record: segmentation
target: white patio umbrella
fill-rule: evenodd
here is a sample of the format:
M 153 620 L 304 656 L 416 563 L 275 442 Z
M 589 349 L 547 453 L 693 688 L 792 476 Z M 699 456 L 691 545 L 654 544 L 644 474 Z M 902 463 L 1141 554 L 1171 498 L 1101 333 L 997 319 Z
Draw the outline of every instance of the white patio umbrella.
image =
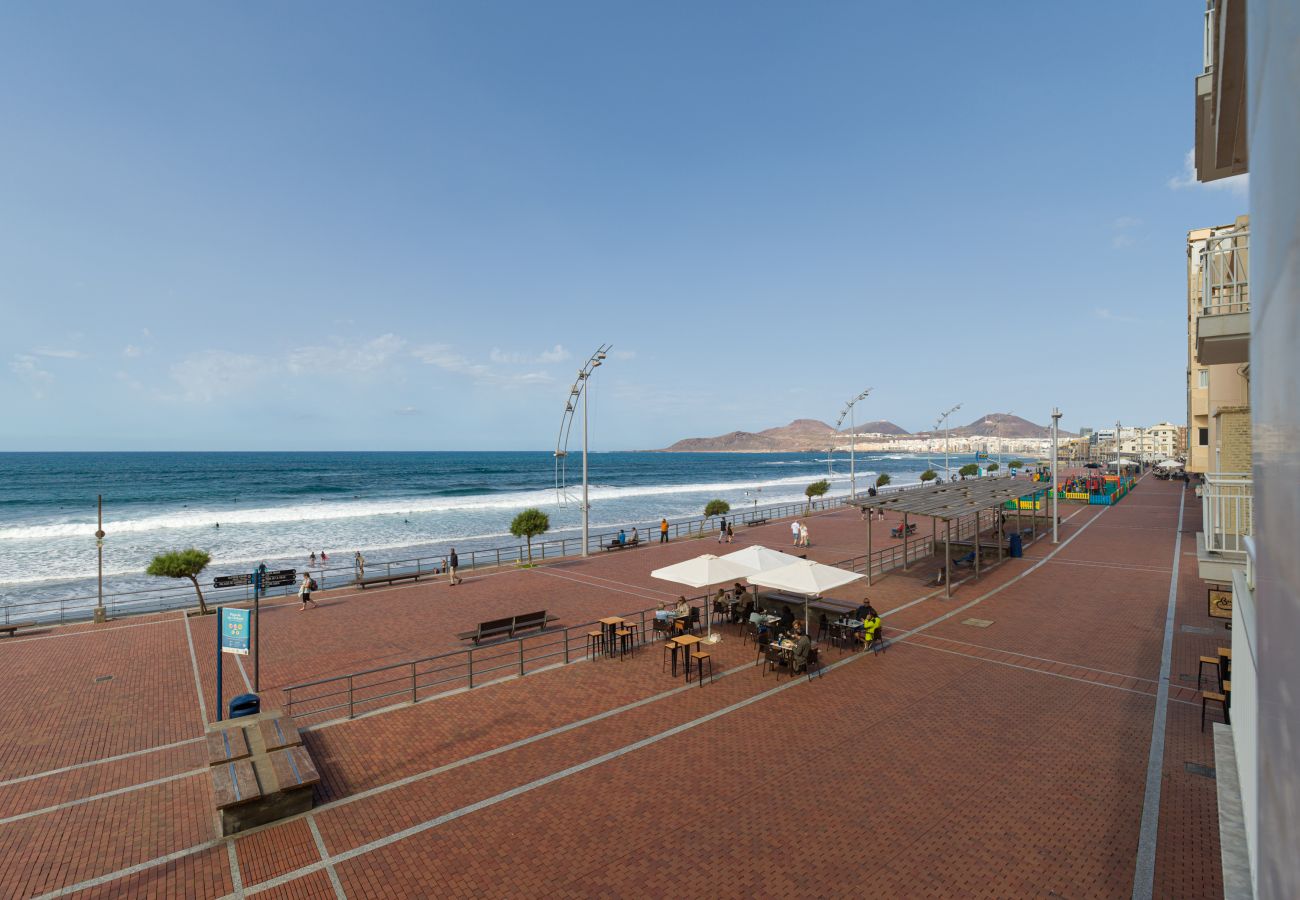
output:
M 752 584 L 803 595 L 805 600 L 804 623 L 807 630 L 808 614 L 808 597 L 821 595 L 825 592 L 863 578 L 861 574 L 807 560 L 799 560 L 789 565 L 749 576 L 747 580 Z
M 1182 468 L 1185 464 L 1179 460 L 1173 459 L 1167 459 L 1157 463 L 1157 467 L 1162 468 Z
M 654 570 L 650 573 L 652 577 L 696 588 L 710 588 L 715 585 L 730 581 L 735 581 L 753 574 L 754 570 L 735 561 L 724 559 L 710 553 L 695 558 Z M 708 620 L 708 633 L 712 643 L 711 615 Z
M 720 557 L 721 560 L 732 561 L 748 567 L 754 573 L 769 571 L 803 561 L 800 557 L 778 551 L 759 545 L 752 545 Z

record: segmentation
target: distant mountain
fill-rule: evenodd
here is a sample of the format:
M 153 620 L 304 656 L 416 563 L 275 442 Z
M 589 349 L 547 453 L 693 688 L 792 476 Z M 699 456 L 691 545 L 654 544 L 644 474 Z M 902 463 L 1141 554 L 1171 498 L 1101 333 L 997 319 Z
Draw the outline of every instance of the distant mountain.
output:
M 904 436 L 910 433 L 894 423 L 886 420 L 877 420 L 843 428 L 840 433 L 845 434 L 854 433 L 861 434 L 878 434 Z
M 1011 439 L 1016 438 L 1049 438 L 1051 433 L 1050 426 L 1041 426 L 1015 415 L 1002 413 L 990 413 L 979 418 L 967 425 L 953 428 L 948 433 L 955 437 L 985 437 Z M 923 436 L 941 436 L 944 432 L 940 429 L 933 432 L 926 432 Z M 1063 430 L 1059 433 L 1063 437 L 1073 437 L 1073 434 Z
M 825 450 L 836 433 L 831 426 L 822 421 L 810 419 L 796 419 L 787 425 L 763 430 L 757 433 L 736 431 L 714 437 L 700 438 L 690 438 L 679 441 L 665 449 L 676 452 L 730 451 L 735 452 L 770 452 L 816 450 Z

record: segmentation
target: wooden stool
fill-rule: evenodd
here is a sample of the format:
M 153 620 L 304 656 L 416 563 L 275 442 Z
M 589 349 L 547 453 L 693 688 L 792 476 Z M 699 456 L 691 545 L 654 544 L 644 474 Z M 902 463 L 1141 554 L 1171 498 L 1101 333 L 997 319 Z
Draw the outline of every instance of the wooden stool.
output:
M 631 641 L 634 647 L 639 643 L 639 626 L 637 623 L 629 622 L 625 622 L 623 627 L 631 633 Z
M 713 675 L 711 657 L 709 653 L 700 651 L 695 651 L 690 654 L 690 659 L 696 663 L 698 679 L 701 688 L 704 683 L 704 665 L 708 662 L 710 682 L 713 682 Z M 690 681 L 690 664 L 688 661 L 687 670 L 687 680 Z
M 1198 690 L 1201 689 L 1202 680 L 1205 667 L 1208 666 L 1212 667 L 1214 681 L 1217 687 L 1221 680 L 1221 670 L 1219 657 L 1199 656 L 1198 679 Z
M 618 641 L 618 653 L 620 660 L 626 655 L 634 651 L 635 647 L 631 640 L 633 632 L 629 629 L 625 628 L 620 628 L 613 632 Z
M 1225 725 L 1230 725 L 1230 716 L 1228 706 L 1227 694 L 1207 691 L 1202 691 L 1202 706 L 1201 729 L 1203 733 L 1205 723 L 1207 703 L 1211 701 L 1216 701 L 1220 703 L 1222 708 Z
M 677 653 L 679 646 L 675 641 L 669 640 L 663 645 L 663 656 L 661 668 L 661 672 L 668 666 L 670 653 L 671 655 L 671 668 L 673 677 L 676 677 L 677 661 Z
M 593 658 L 604 650 L 606 642 L 605 639 L 605 633 L 603 629 L 599 631 L 592 631 L 587 633 L 587 645 L 586 654 L 589 659 Z

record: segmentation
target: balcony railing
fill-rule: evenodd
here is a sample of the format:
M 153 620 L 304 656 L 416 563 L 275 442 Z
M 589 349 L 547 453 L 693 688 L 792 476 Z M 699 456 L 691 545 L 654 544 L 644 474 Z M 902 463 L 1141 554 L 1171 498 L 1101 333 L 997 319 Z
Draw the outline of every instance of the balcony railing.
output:
M 1226 554 L 1246 554 L 1246 538 L 1253 534 L 1253 480 L 1250 473 L 1207 473 L 1201 490 L 1203 510 L 1203 530 L 1206 550 Z
M 1201 315 L 1207 316 L 1249 312 L 1249 229 L 1244 228 L 1208 237 L 1201 259 L 1203 279 L 1201 305 Z

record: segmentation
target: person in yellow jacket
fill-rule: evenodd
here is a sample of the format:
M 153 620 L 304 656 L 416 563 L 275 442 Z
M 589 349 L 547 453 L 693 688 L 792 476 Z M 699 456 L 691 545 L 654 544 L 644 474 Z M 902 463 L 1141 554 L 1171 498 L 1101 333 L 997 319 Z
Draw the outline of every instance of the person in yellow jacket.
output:
M 664 543 L 668 542 L 668 537 L 669 525 L 666 518 L 662 518 L 659 528 L 660 532 L 660 543 Z
M 864 622 L 864 630 L 863 634 L 864 648 L 869 648 L 871 644 L 875 639 L 881 628 L 882 624 L 881 619 L 873 613 Z

